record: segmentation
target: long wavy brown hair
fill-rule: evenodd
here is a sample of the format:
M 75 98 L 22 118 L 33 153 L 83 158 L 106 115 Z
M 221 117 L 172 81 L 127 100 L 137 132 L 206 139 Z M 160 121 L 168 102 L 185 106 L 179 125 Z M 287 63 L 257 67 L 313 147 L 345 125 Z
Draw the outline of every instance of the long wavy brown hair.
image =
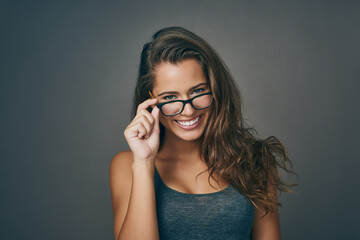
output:
M 250 200 L 256 208 L 264 210 L 266 214 L 273 211 L 273 206 L 282 206 L 280 202 L 276 201 L 271 190 L 275 188 L 280 192 L 295 192 L 290 189 L 297 184 L 285 183 L 280 176 L 282 169 L 286 173 L 295 174 L 292 163 L 289 159 L 284 146 L 278 138 L 271 136 L 265 139 L 258 138 L 256 130 L 248 125 L 243 117 L 241 95 L 229 70 L 223 61 L 216 52 L 206 41 L 190 31 L 180 27 L 167 27 L 156 32 L 153 36 L 151 41 L 145 44 L 142 51 L 136 88 L 133 100 L 132 116 L 135 116 L 138 105 L 149 98 L 148 91 L 152 91 L 154 78 L 154 70 L 156 65 L 162 62 L 176 63 L 186 59 L 194 59 L 198 61 L 202 68 L 209 84 L 214 97 L 214 102 L 207 126 L 201 138 L 201 156 L 208 167 L 209 175 L 208 180 L 210 184 L 210 177 L 218 183 L 218 179 L 214 178 L 214 173 L 234 186 Z M 163 143 L 165 130 L 160 122 L 160 149 Z

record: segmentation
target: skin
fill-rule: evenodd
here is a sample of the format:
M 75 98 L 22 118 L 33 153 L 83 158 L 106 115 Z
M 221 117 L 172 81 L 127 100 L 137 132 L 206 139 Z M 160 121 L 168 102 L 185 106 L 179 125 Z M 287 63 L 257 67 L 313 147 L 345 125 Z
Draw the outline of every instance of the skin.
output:
M 223 182 L 223 185 L 216 189 L 211 188 L 207 181 L 207 174 L 200 175 L 196 182 L 195 176 L 199 173 L 207 168 L 207 167 L 200 157 L 200 138 L 206 126 L 210 114 L 211 108 L 200 110 L 195 110 L 190 104 L 186 104 L 182 113 L 173 117 L 167 117 L 160 114 L 160 121 L 165 127 L 165 135 L 164 144 L 157 156 L 156 166 L 163 180 L 169 187 L 181 192 L 192 193 L 196 194 L 214 192 L 226 187 L 228 185 Z M 159 102 L 163 102 L 168 99 L 175 100 L 179 99 L 184 100 L 205 92 L 209 92 L 210 90 L 203 72 L 199 64 L 194 60 L 186 60 L 175 65 L 170 63 L 163 63 L 157 66 L 155 70 L 155 79 L 153 91 L 154 95 L 158 96 Z M 199 126 L 193 130 L 183 130 L 176 122 L 176 120 L 188 120 L 196 118 L 201 115 L 201 120 Z M 173 91 L 177 93 L 161 95 L 161 94 L 168 91 Z M 192 88 L 201 84 L 205 84 L 196 89 Z
M 169 117 L 162 115 L 154 104 L 160 102 L 178 99 L 185 100 L 202 93 L 210 91 L 204 74 L 201 67 L 197 61 L 192 59 L 188 59 L 176 64 L 166 63 L 159 63 L 155 69 L 155 79 L 152 93 L 157 98 L 148 100 L 139 105 L 136 116 L 126 129 L 124 134 L 131 150 L 121 152 L 114 157 L 110 166 L 110 183 L 114 216 L 114 229 L 115 239 L 141 239 L 158 239 L 153 177 L 155 165 L 165 185 L 179 192 L 197 194 L 217 192 L 227 187 L 228 183 L 219 177 L 219 185 L 211 178 L 211 184 L 216 188 L 212 188 L 208 182 L 208 172 L 203 173 L 195 180 L 196 175 L 208 168 L 200 156 L 200 138 L 203 133 L 211 113 L 211 107 L 203 110 L 195 110 L 190 104 L 186 104 L 184 110 L 180 115 Z M 265 239 L 269 240 L 280 239 L 280 227 L 278 210 L 276 207 L 272 213 L 261 219 L 262 211 L 255 209 L 255 217 L 252 230 L 252 239 L 259 240 Z M 182 129 L 175 120 L 189 120 L 197 117 L 201 116 L 200 124 L 193 130 Z M 165 126 L 164 144 L 159 152 L 159 121 Z M 147 237 L 135 236 L 140 228 Z M 276 190 L 269 186 L 273 194 L 276 199 Z M 154 107 L 151 113 L 145 109 L 150 106 Z M 194 90 L 193 86 L 200 86 Z M 142 218 L 137 217 L 142 214 Z

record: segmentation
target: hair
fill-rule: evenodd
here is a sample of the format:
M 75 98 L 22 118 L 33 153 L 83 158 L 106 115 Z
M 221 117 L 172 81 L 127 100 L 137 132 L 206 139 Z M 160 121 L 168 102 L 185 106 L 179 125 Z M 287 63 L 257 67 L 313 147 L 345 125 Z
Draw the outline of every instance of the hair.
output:
M 143 46 L 133 102 L 132 117 L 136 115 L 137 106 L 150 97 L 147 91 L 152 91 L 154 78 L 154 69 L 159 63 L 166 62 L 175 64 L 186 59 L 195 59 L 201 66 L 213 94 L 214 100 L 208 122 L 201 139 L 201 157 L 208 167 L 209 175 L 208 180 L 211 187 L 210 177 L 219 183 L 214 177 L 214 173 L 235 187 L 249 199 L 256 208 L 264 210 L 266 214 L 273 211 L 273 206 L 283 206 L 273 196 L 274 192 L 270 189 L 276 189 L 282 192 L 295 192 L 290 189 L 298 184 L 289 184 L 280 179 L 280 169 L 287 173 L 296 174 L 293 170 L 293 165 L 288 156 L 284 146 L 278 138 L 271 136 L 263 140 L 257 137 L 257 132 L 253 127 L 249 127 L 242 115 L 242 97 L 229 70 L 217 53 L 206 41 L 192 32 L 181 27 L 167 27 L 158 31 L 152 36 L 152 40 Z M 164 140 L 165 128 L 160 122 L 160 149 Z

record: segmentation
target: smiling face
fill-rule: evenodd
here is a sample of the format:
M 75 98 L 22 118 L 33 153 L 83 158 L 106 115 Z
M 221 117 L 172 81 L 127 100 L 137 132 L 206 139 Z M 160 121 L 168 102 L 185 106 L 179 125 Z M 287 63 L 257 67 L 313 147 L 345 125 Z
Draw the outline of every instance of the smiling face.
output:
M 210 92 L 210 88 L 200 64 L 195 59 L 187 59 L 175 64 L 164 62 L 158 64 L 154 71 L 153 95 L 159 99 L 159 103 L 163 103 L 175 100 L 186 100 L 204 93 Z M 198 140 L 202 135 L 206 126 L 211 111 L 211 107 L 201 110 L 196 110 L 188 102 L 180 114 L 171 117 L 160 114 L 160 122 L 165 126 L 165 138 L 172 137 L 176 137 L 186 141 Z

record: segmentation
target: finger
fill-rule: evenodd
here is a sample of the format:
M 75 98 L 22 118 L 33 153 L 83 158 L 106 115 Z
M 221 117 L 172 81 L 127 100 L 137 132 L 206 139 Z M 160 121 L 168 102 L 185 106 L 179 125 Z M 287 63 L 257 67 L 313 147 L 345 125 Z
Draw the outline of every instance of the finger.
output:
M 152 105 L 154 105 L 157 101 L 157 99 L 155 98 L 153 99 L 148 99 L 140 104 L 138 106 L 137 111 L 137 115 L 142 109 L 146 109 L 145 110 Z
M 145 127 L 142 122 L 136 122 L 138 123 L 134 123 L 130 125 L 129 125 L 125 131 L 125 137 L 128 138 L 142 138 L 147 132 Z
M 151 124 L 146 116 L 142 115 L 140 119 L 139 119 L 141 123 L 142 123 L 146 130 L 146 134 L 144 135 L 150 134 L 153 128 L 153 124 Z
M 159 131 L 160 127 L 159 129 L 159 117 L 160 111 L 158 107 L 156 106 L 155 106 L 152 111 L 151 114 L 154 117 L 155 121 L 154 125 L 153 130 L 158 131 Z
M 143 117 L 144 115 L 150 123 L 152 125 L 154 124 L 155 120 L 151 113 L 148 111 L 144 109 L 142 109 L 135 117 L 133 121 L 137 121 Z
M 147 131 L 144 125 L 142 124 L 144 123 L 139 122 L 137 126 L 137 132 L 138 132 L 137 136 L 140 140 L 141 139 L 147 134 Z
M 155 121 L 154 117 L 146 110 L 142 110 L 135 118 L 133 121 L 132 125 L 137 123 L 138 122 L 142 122 L 145 127 L 147 131 L 147 133 L 145 136 L 146 140 L 151 135 Z

